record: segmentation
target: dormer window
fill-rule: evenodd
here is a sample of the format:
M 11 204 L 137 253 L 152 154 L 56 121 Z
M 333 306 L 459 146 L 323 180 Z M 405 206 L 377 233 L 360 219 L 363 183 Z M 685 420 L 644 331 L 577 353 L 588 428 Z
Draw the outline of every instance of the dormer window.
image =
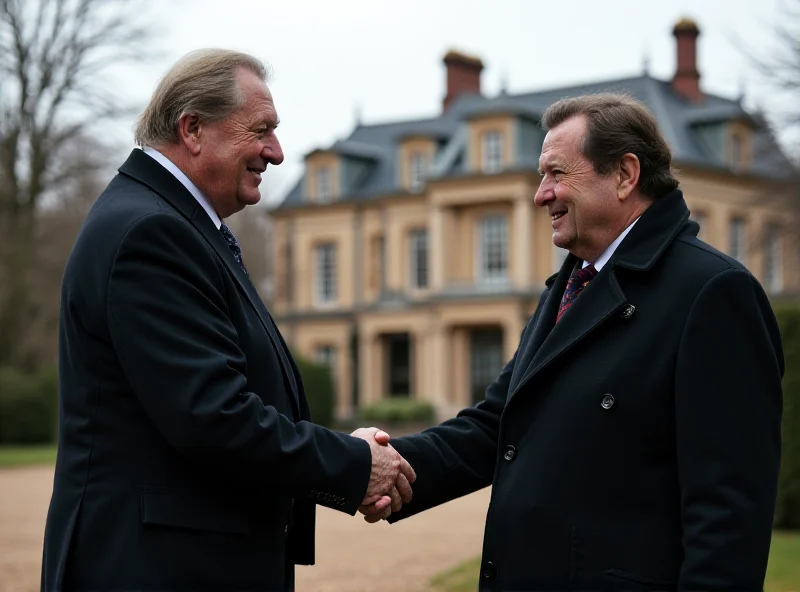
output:
M 319 203 L 326 204 L 331 202 L 333 196 L 332 193 L 331 172 L 330 167 L 325 166 L 317 169 L 315 175 L 315 185 L 316 201 Z
M 738 133 L 734 133 L 731 138 L 731 149 L 732 167 L 735 169 L 739 169 L 742 164 L 742 137 Z
M 481 149 L 481 168 L 484 173 L 490 174 L 499 172 L 502 168 L 503 160 L 503 154 L 502 150 L 503 138 L 502 133 L 498 131 L 487 131 L 482 134 Z
M 421 152 L 415 152 L 410 155 L 409 170 L 409 189 L 413 192 L 420 192 L 424 186 L 427 170 L 427 158 L 425 154 Z

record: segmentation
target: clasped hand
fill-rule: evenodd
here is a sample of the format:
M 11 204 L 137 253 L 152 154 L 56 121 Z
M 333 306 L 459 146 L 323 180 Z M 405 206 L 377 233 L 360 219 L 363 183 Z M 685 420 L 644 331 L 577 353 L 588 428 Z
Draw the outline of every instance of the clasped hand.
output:
M 355 431 L 350 435 L 363 439 L 368 442 L 372 455 L 372 467 L 369 483 L 365 497 L 359 509 L 367 522 L 372 523 L 388 517 L 393 512 L 399 511 L 404 503 L 409 503 L 412 498 L 412 491 L 411 484 L 415 482 L 416 476 L 412 467 L 389 443 L 390 436 L 385 432 L 376 428 L 361 428 Z

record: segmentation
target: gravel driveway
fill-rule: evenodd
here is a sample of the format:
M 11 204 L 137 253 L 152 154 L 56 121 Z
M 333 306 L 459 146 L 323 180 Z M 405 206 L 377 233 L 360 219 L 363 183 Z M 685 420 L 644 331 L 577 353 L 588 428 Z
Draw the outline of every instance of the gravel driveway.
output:
M 490 491 L 486 489 L 398 524 L 390 525 L 383 523 L 371 526 L 361 520 L 319 507 L 317 531 L 317 565 L 313 567 L 299 567 L 297 571 L 297 592 L 373 592 L 424 592 L 432 575 L 480 552 L 484 522 Z M 40 566 L 43 528 L 52 485 L 52 467 L 0 470 L 0 592 L 32 592 L 39 589 Z

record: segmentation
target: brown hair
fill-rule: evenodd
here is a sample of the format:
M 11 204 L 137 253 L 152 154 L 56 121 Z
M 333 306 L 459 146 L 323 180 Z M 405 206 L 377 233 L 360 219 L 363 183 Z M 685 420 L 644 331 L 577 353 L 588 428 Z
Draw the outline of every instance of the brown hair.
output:
M 134 133 L 137 146 L 152 146 L 164 143 L 175 143 L 178 139 L 178 123 L 183 114 L 196 114 L 205 122 L 222 120 L 242 105 L 242 99 L 237 79 L 238 69 L 244 69 L 254 73 L 264 82 L 268 77 L 266 68 L 260 60 L 245 53 L 222 49 L 205 49 L 191 52 L 179 60 L 160 81 L 148 105 L 135 124 Z
M 582 152 L 592 162 L 594 170 L 601 175 L 607 175 L 624 154 L 631 153 L 637 156 L 641 166 L 639 188 L 644 195 L 656 198 L 677 188 L 679 184 L 671 165 L 672 155 L 654 117 L 644 105 L 626 93 L 599 93 L 563 99 L 551 105 L 542 116 L 542 127 L 547 131 L 575 116 L 584 116 L 586 120 L 586 136 L 583 140 Z

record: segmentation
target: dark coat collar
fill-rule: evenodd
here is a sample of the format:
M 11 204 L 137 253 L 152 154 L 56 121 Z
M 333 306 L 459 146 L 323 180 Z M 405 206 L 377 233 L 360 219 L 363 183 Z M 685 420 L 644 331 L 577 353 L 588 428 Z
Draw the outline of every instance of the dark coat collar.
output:
M 126 161 L 119 169 L 120 173 L 148 187 L 176 209 L 182 216 L 186 218 L 213 248 L 248 299 L 268 333 L 278 354 L 284 372 L 292 390 L 292 398 L 295 414 L 300 417 L 299 391 L 288 356 L 284 349 L 276 327 L 270 315 L 249 278 L 235 260 L 222 235 L 203 208 L 185 186 L 170 172 L 140 149 L 134 149 Z
M 519 374 L 510 397 L 539 372 L 610 318 L 621 311 L 627 304 L 625 294 L 617 279 L 615 271 L 618 267 L 642 272 L 651 269 L 678 235 L 687 230 L 689 212 L 681 191 L 676 189 L 658 199 L 648 208 L 615 251 L 608 263 L 588 286 L 561 321 L 554 327 L 555 319 L 565 287 L 572 271 L 581 261 L 572 254 L 567 256 L 559 273 L 549 278 L 546 283 L 548 289 L 528 337 L 519 345 L 518 360 L 522 370 Z M 697 227 L 695 223 L 692 229 L 696 235 Z
M 196 227 L 212 245 L 216 245 L 216 239 L 219 234 L 214 224 L 203 208 L 185 186 L 170 172 L 155 160 L 139 149 L 134 149 L 125 162 L 119 169 L 120 173 L 129 177 L 148 187 L 163 198 Z M 221 244 L 226 246 L 223 239 Z
M 644 271 L 652 268 L 667 248 L 684 229 L 689 218 L 689 210 L 686 204 L 681 190 L 676 189 L 655 200 L 653 204 L 648 208 L 614 253 L 611 259 L 614 266 L 633 270 Z

